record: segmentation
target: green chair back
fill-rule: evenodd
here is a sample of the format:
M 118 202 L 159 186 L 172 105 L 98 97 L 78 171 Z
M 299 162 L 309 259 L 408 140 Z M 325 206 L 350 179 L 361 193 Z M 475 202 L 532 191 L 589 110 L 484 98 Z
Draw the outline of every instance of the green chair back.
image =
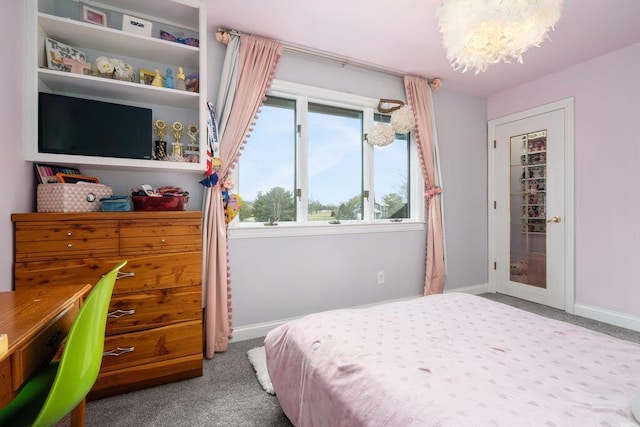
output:
M 125 265 L 125 260 L 100 279 L 84 302 L 68 334 L 60 360 L 49 364 L 45 369 L 27 382 L 18 395 L 8 406 L 0 411 L 0 420 L 12 425 L 52 426 L 73 410 L 86 396 L 95 383 L 100 369 L 104 348 L 104 342 L 107 314 L 112 293 L 119 270 Z

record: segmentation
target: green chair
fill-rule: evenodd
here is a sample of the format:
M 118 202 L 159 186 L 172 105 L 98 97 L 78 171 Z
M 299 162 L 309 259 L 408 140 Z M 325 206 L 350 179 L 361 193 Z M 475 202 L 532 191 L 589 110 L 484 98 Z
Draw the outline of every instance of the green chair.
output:
M 100 369 L 104 347 L 104 342 L 107 314 L 112 293 L 119 270 L 125 265 L 125 260 L 100 279 L 84 302 L 68 334 L 60 360 L 52 362 L 39 372 L 25 384 L 12 402 L 0 411 L 0 426 L 18 427 L 23 426 L 52 426 L 73 410 L 77 405 L 81 403 L 95 383 Z

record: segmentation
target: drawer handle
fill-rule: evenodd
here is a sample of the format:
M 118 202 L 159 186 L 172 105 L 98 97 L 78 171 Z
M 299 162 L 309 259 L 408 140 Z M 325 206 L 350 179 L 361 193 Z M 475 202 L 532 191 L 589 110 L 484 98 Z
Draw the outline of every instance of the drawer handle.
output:
M 135 272 L 125 272 L 119 271 L 117 275 L 116 280 L 118 280 L 129 277 L 133 277 L 135 276 Z
M 132 315 L 136 313 L 136 309 L 126 310 L 121 310 L 119 309 L 114 311 L 107 314 L 107 318 L 120 318 L 128 315 Z
M 109 356 L 113 356 L 117 357 L 123 354 L 130 353 L 134 352 L 135 348 L 135 347 L 131 346 L 133 347 L 125 347 L 127 348 L 118 347 L 114 349 L 103 352 L 103 357 Z
M 67 236 L 70 237 L 74 234 L 71 232 L 67 232 Z
M 54 331 L 52 335 L 47 339 L 46 344 L 47 347 L 57 347 L 60 343 L 62 340 L 63 333 L 61 329 L 56 329 L 58 330 Z
M 166 241 L 163 237 L 161 240 L 161 244 L 162 242 L 163 244 L 167 242 Z
M 70 243 L 66 246 L 69 248 L 72 248 L 73 246 L 74 245 Z

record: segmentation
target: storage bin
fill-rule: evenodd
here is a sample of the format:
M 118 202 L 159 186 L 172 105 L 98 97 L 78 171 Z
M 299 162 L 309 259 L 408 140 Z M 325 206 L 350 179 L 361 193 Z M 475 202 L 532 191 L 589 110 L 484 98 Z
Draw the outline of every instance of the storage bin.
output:
M 131 196 L 134 206 L 134 211 L 179 211 L 186 210 L 186 206 L 188 201 L 188 196 L 162 196 L 158 197 L 148 196 Z
M 105 198 L 101 199 L 101 210 L 104 212 L 114 212 L 133 211 L 133 205 L 130 197 L 126 196 L 113 196 L 109 198 Z
M 75 183 L 59 183 L 39 184 L 37 187 L 37 212 L 93 212 L 100 211 L 101 207 L 100 199 L 110 197 L 113 193 L 111 187 L 102 184 L 83 182 Z

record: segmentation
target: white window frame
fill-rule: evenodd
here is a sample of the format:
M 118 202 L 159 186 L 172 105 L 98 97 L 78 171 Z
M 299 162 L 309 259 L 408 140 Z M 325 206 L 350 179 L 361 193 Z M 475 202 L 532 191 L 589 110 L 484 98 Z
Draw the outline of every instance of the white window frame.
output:
M 241 223 L 238 216 L 228 225 L 229 238 L 250 238 L 274 236 L 279 237 L 336 234 L 347 234 L 379 232 L 425 230 L 424 218 L 423 183 L 417 150 L 414 142 L 409 145 L 410 158 L 409 177 L 410 217 L 398 222 L 389 219 L 375 220 L 372 215 L 375 198 L 373 180 L 374 171 L 372 167 L 374 148 L 371 144 L 364 144 L 363 161 L 363 187 L 369 191 L 369 198 L 364 200 L 367 205 L 362 220 L 341 221 L 339 225 L 326 222 L 308 221 L 308 186 L 307 171 L 308 167 L 307 141 L 307 103 L 315 103 L 349 109 L 361 109 L 363 113 L 363 130 L 365 135 L 373 124 L 374 112 L 380 100 L 372 98 L 274 79 L 269 96 L 296 100 L 296 124 L 301 128 L 296 137 L 296 184 L 302 191 L 302 195 L 296 204 L 296 222 L 279 222 L 277 226 L 265 226 L 261 223 Z M 232 169 L 233 182 L 239 183 L 239 171 L 241 167 Z

